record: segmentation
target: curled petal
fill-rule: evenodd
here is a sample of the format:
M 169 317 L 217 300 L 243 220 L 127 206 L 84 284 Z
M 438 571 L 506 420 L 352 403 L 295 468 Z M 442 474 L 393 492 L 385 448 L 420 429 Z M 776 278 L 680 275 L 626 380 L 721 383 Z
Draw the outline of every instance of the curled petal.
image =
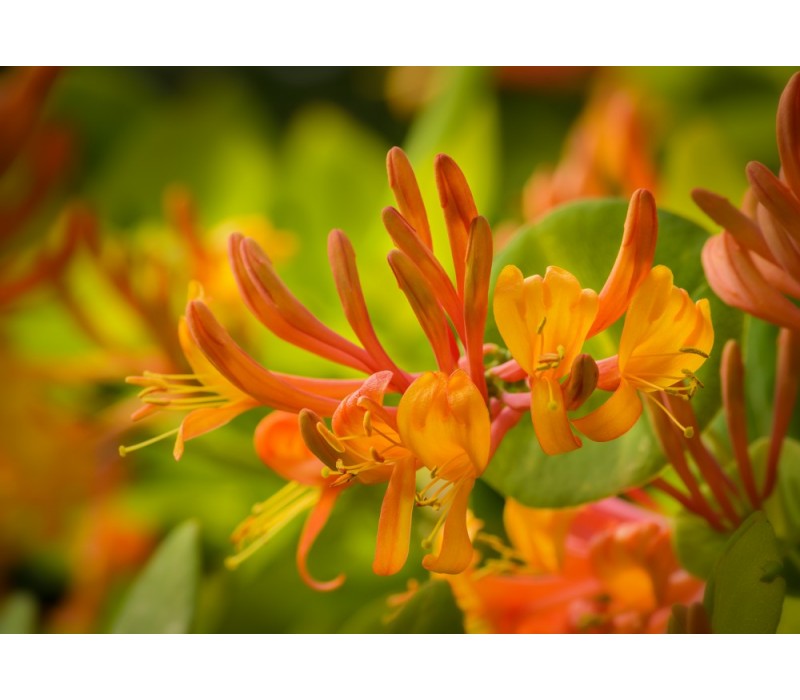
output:
M 399 209 L 404 219 L 408 221 L 419 240 L 430 250 L 432 250 L 432 239 L 424 203 L 413 170 L 406 154 L 399 147 L 393 147 L 387 155 L 387 169 L 389 185 L 393 192 Z
M 473 550 L 467 526 L 467 512 L 470 493 L 474 485 L 474 479 L 464 479 L 453 485 L 456 490 L 445 521 L 441 547 L 438 554 L 427 554 L 423 560 L 423 566 L 430 571 L 447 574 L 458 574 L 465 570 L 471 562 L 473 557 Z
M 304 525 L 300 538 L 296 555 L 296 563 L 301 579 L 310 587 L 319 591 L 332 591 L 344 584 L 345 575 L 341 574 L 326 583 L 315 580 L 308 570 L 307 562 L 308 554 L 316 539 L 326 523 L 342 488 L 324 488 L 321 497 L 312 509 Z
M 195 409 L 184 418 L 180 426 L 173 452 L 173 456 L 177 461 L 181 458 L 184 451 L 184 443 L 189 440 L 205 434 L 225 425 L 240 414 L 257 406 L 257 402 L 248 398 L 231 404 L 220 407 Z
M 412 513 L 415 501 L 416 479 L 414 458 L 399 462 L 393 469 L 383 501 L 379 520 L 376 549 L 373 564 L 373 571 L 378 575 L 391 575 L 398 572 L 404 565 L 408 555 L 411 527 Z
M 592 336 L 607 328 L 623 315 L 636 291 L 647 276 L 652 266 L 657 239 L 657 214 L 655 201 L 651 193 L 644 189 L 639 189 L 632 195 L 624 227 L 622 243 L 616 261 L 606 282 L 598 297 L 599 301 L 598 313 L 587 335 Z
M 326 480 L 322 475 L 323 464 L 308 448 L 303 439 L 298 418 L 296 414 L 280 411 L 274 411 L 259 422 L 254 434 L 254 444 L 256 452 L 263 463 L 286 480 L 312 486 L 325 486 Z
M 561 386 L 557 381 L 547 376 L 543 376 L 532 383 L 531 390 L 531 413 L 534 429 L 541 448 L 547 455 L 555 455 L 567 452 L 581 447 L 581 441 L 571 430 Z
M 642 403 L 635 389 L 623 379 L 617 389 L 602 405 L 582 418 L 573 420 L 573 425 L 582 433 L 595 442 L 605 442 L 618 438 L 632 428 L 642 413 Z

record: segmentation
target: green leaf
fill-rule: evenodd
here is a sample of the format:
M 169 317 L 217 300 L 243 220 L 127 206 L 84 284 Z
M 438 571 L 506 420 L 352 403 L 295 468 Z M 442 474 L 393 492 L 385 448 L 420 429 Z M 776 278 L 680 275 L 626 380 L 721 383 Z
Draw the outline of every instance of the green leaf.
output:
M 112 633 L 188 633 L 194 615 L 199 573 L 199 528 L 196 522 L 188 521 L 175 528 L 159 547 L 133 585 L 112 627 Z
M 593 501 L 648 482 L 664 467 L 665 463 L 646 418 L 641 418 L 634 428 L 618 439 L 607 443 L 595 443 L 585 438 L 581 450 L 553 457 L 542 454 L 535 437 L 530 420 L 527 416 L 505 438 L 484 476 L 489 484 L 502 493 L 532 507 L 563 507 Z M 618 252 L 628 203 L 617 200 L 592 200 L 574 203 L 560 208 L 537 224 L 521 230 L 495 260 L 494 277 L 507 264 L 517 265 L 525 276 L 544 273 L 548 264 L 564 267 L 575 275 L 584 287 L 601 290 Z M 698 374 L 707 387 L 692 400 L 701 428 L 708 424 L 720 408 L 719 367 L 722 347 L 728 338 L 741 338 L 743 327 L 743 314 L 726 306 L 709 290 L 702 271 L 700 253 L 707 236 L 706 231 L 690 221 L 666 212 L 659 211 L 659 239 L 654 264 L 667 264 L 673 271 L 676 285 L 686 289 L 693 299 L 709 298 L 715 330 L 715 350 Z M 618 323 L 588 342 L 585 348 L 597 359 L 616 354 L 622 325 Z M 503 343 L 495 327 L 490 324 L 487 340 Z
M 0 610 L 0 634 L 29 634 L 34 632 L 37 613 L 37 606 L 36 601 L 29 593 L 19 592 L 11 596 Z
M 752 514 L 735 532 L 718 562 L 706 589 L 704 605 L 710 616 L 712 631 L 719 634 L 736 633 L 774 633 L 780 621 L 786 585 L 781 573 L 782 563 L 774 531 L 763 512 L 759 511 Z
M 450 634 L 463 632 L 463 614 L 456 603 L 449 584 L 442 580 L 430 580 L 419 588 L 417 592 L 407 601 L 387 625 L 387 631 L 391 633 L 405 633 L 409 634 L 432 633 L 445 633 Z
M 692 514 L 682 511 L 675 519 L 674 536 L 674 546 L 682 568 L 701 579 L 706 580 L 711 576 L 715 565 L 724 550 L 730 537 L 730 533 L 716 531 L 709 526 L 706 521 Z

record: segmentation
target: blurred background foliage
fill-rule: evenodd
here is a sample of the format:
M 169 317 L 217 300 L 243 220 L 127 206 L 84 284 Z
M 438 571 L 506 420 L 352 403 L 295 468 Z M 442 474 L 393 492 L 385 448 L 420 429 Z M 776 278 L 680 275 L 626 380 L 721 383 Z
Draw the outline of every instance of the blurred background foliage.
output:
M 775 108 L 792 68 L 621 68 L 617 69 L 333 68 L 193 69 L 80 68 L 58 71 L 37 113 L 36 135 L 61 134 L 66 155 L 33 208 L 7 226 L 0 241 L 0 281 L 20 279 L 83 220 L 82 241 L 56 278 L 0 300 L 0 370 L 7 396 L 0 406 L 0 626 L 47 631 L 106 631 L 138 628 L 132 581 L 166 533 L 191 518 L 167 543 L 202 574 L 174 587 L 164 605 L 176 618 L 157 618 L 165 629 L 210 632 L 328 632 L 390 629 L 440 615 L 443 628 L 459 627 L 458 615 L 420 566 L 418 550 L 395 577 L 378 578 L 370 571 L 381 488 L 345 493 L 310 555 L 311 570 L 323 580 L 345 572 L 346 584 L 335 592 L 317 593 L 302 585 L 294 564 L 299 519 L 234 572 L 223 567 L 233 527 L 283 483 L 257 460 L 252 444 L 253 428 L 266 411 L 254 411 L 189 445 L 181 462 L 173 461 L 168 440 L 119 459 L 116 448 L 176 427 L 177 416 L 132 426 L 128 417 L 137 404 L 124 375 L 177 366 L 174 331 L 199 260 L 181 229 L 180 201 L 190 201 L 197 233 L 212 261 L 205 270 L 216 308 L 250 352 L 276 370 L 341 375 L 342 370 L 272 338 L 246 314 L 224 260 L 226 236 L 237 229 L 260 239 L 288 285 L 325 322 L 349 337 L 328 267 L 325 239 L 332 228 L 344 229 L 356 247 L 364 288 L 378 333 L 400 364 L 418 370 L 432 366 L 432 356 L 384 260 L 389 244 L 379 214 L 392 201 L 385 174 L 385 153 L 400 144 L 411 158 L 429 209 L 435 244 L 442 249 L 446 235 L 435 205 L 433 157 L 443 151 L 459 162 L 500 243 L 560 201 L 556 191 L 546 203 L 539 202 L 546 170 L 567 159 L 576 123 L 611 94 L 625 96 L 639 140 L 640 164 L 622 158 L 599 194 L 628 196 L 627 167 L 648 170 L 659 207 L 692 220 L 698 232 L 715 230 L 688 196 L 693 187 L 705 187 L 739 203 L 746 187 L 744 164 L 754 159 L 776 170 Z M 36 158 L 24 151 L 0 173 L 0 212 L 13 207 L 36 177 Z M 475 492 L 475 509 L 491 531 L 500 529 L 502 497 L 485 482 Z M 750 378 L 753 407 L 769 405 L 774 366 L 755 367 Z M 397 609 L 412 579 L 427 587 L 415 614 Z M 749 342 L 765 347 L 775 341 L 772 329 L 758 322 Z M 5 69 L 0 85 L 8 85 L 16 73 Z M 754 410 L 750 418 L 757 423 L 767 411 Z M 753 434 L 768 432 L 762 421 Z

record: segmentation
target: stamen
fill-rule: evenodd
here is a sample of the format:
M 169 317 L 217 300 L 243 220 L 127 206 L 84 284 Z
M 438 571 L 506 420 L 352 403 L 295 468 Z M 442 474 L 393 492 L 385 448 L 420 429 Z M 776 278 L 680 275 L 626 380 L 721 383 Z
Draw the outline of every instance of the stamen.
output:
M 679 352 L 699 355 L 705 359 L 709 359 L 709 355 L 703 351 L 697 348 L 691 347 L 680 347 Z
M 225 563 L 226 568 L 233 570 L 265 544 L 278 532 L 296 517 L 313 506 L 319 498 L 319 490 L 314 487 L 304 486 L 295 482 L 291 482 L 265 502 L 254 507 L 253 514 L 242 523 L 233 534 L 232 538 L 238 551 L 235 555 L 226 558 Z
M 661 409 L 670 420 L 683 434 L 685 438 L 690 439 L 694 436 L 694 428 L 690 426 L 689 427 L 682 425 L 666 407 L 649 393 L 643 394 L 656 405 L 660 409 Z
M 119 456 L 124 457 L 129 453 L 143 448 L 179 433 L 180 427 L 179 427 L 152 438 L 130 446 L 119 446 Z

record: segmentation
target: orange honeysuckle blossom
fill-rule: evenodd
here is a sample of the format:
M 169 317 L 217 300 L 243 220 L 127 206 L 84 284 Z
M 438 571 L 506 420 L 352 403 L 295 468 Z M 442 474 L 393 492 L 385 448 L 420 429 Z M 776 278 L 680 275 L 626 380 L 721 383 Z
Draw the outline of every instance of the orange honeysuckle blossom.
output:
M 427 542 L 430 546 L 443 525 L 442 543 L 438 553 L 426 555 L 422 563 L 427 569 L 442 573 L 457 573 L 463 570 L 472 559 L 473 551 L 467 527 L 467 511 L 469 495 L 477 478 L 484 472 L 489 460 L 491 427 L 488 410 L 478 389 L 463 370 L 455 370 L 449 377 L 441 372 L 422 374 L 401 398 L 397 417 L 400 437 L 431 471 L 432 479 L 420 493 L 418 503 L 440 509 L 442 513 Z
M 555 453 L 579 446 L 566 414 L 580 407 L 598 385 L 597 362 L 580 351 L 585 339 L 607 328 L 623 315 L 651 269 L 656 237 L 656 212 L 653 197 L 643 189 L 633 194 L 617 260 L 601 292 L 584 291 L 569 272 L 551 267 L 543 279 L 524 280 L 519 270 L 503 271 L 494 301 L 498 325 L 516 359 L 497 366 L 498 348 L 484 343 L 493 247 L 492 234 L 487 221 L 479 215 L 464 174 L 448 156 L 436 157 L 435 174 L 455 274 L 452 279 L 434 253 L 427 213 L 411 165 L 403 152 L 395 148 L 387 156 L 389 183 L 398 205 L 383 210 L 383 222 L 395 246 L 387 260 L 431 347 L 437 371 L 414 374 L 398 366 L 376 336 L 363 295 L 353 247 L 343 232 L 333 229 L 328 238 L 328 253 L 338 296 L 357 341 L 346 338 L 319 321 L 281 281 L 271 260 L 255 241 L 234 233 L 229 240 L 229 257 L 240 294 L 251 312 L 274 334 L 301 349 L 366 375 L 368 379 L 320 379 L 277 373 L 259 364 L 235 341 L 200 297 L 188 302 L 184 334 L 207 363 L 200 370 L 216 387 L 224 377 L 224 394 L 202 388 L 204 380 L 189 380 L 198 398 L 187 396 L 167 380 L 145 380 L 146 413 L 155 405 L 189 408 L 190 437 L 207 430 L 250 407 L 263 406 L 299 415 L 301 432 L 311 452 L 328 467 L 323 488 L 341 488 L 352 483 L 388 483 L 379 520 L 374 570 L 382 575 L 397 572 L 407 558 L 413 504 L 442 511 L 426 544 L 433 546 L 441 530 L 441 546 L 422 563 L 433 572 L 456 573 L 469 565 L 473 552 L 466 525 L 469 494 L 504 435 L 532 406 L 533 422 L 544 450 Z M 530 380 L 530 397 L 505 390 L 526 377 Z M 424 466 L 430 471 L 430 482 L 417 491 L 417 472 Z M 396 409 L 384 404 L 386 394 L 401 395 Z
M 531 389 L 530 406 L 534 428 L 541 447 L 547 454 L 557 454 L 578 448 L 582 444 L 570 429 L 567 414 L 569 399 L 565 394 L 567 386 L 558 382 L 573 371 L 573 363 L 578 357 L 588 332 L 594 321 L 598 307 L 598 293 L 588 289 L 581 289 L 579 282 L 572 274 L 560 268 L 549 267 L 543 279 L 538 275 L 524 279 L 518 268 L 508 265 L 500 274 L 495 290 L 494 307 L 498 328 L 511 353 L 528 376 Z M 589 393 L 595 388 L 589 385 Z
M 710 238 L 703 249 L 703 267 L 712 289 L 728 304 L 769 322 L 800 334 L 800 308 L 788 298 L 800 299 L 800 73 L 795 73 L 782 93 L 777 113 L 777 139 L 781 168 L 777 177 L 760 163 L 752 162 L 745 169 L 751 188 L 745 198 L 745 204 L 741 211 L 723 197 L 701 189 L 693 191 L 694 202 L 716 223 L 724 228 L 723 232 Z
M 368 378 L 361 387 L 344 399 L 334 413 L 330 430 L 316 415 L 306 409 L 301 413 L 301 420 L 308 445 L 335 477 L 331 485 L 338 487 L 346 486 L 355 481 L 365 484 L 388 482 L 380 514 L 373 570 L 380 575 L 394 574 L 404 565 L 408 554 L 412 512 L 415 501 L 416 473 L 421 464 L 413 452 L 404 445 L 398 433 L 396 410 L 383 407 L 384 395 L 392 378 L 391 372 L 383 371 Z
M 496 538 L 479 534 L 475 537 L 500 551 L 502 559 L 489 559 L 449 579 L 457 601 L 464 611 L 467 630 L 475 632 L 522 633 L 664 632 L 672 604 L 697 601 L 704 585 L 680 569 L 671 546 L 669 531 L 660 517 L 617 499 L 607 499 L 596 504 L 566 511 L 543 511 L 528 508 L 509 499 L 505 504 L 504 520 L 512 548 L 497 543 Z
M 640 416 L 642 408 L 637 391 L 647 396 L 658 391 L 688 399 L 701 384 L 694 374 L 709 356 L 714 336 L 708 301 L 704 299 L 694 303 L 686 291 L 674 286 L 672 272 L 664 266 L 655 266 L 641 285 L 632 299 L 626 315 L 616 362 L 610 358 L 600 375 L 599 384 L 601 388 L 614 389 L 612 396 L 601 406 L 586 416 L 573 421 L 577 428 L 593 440 L 602 441 L 612 440 L 630 429 Z M 694 429 L 686 428 L 686 437 L 691 437 Z

